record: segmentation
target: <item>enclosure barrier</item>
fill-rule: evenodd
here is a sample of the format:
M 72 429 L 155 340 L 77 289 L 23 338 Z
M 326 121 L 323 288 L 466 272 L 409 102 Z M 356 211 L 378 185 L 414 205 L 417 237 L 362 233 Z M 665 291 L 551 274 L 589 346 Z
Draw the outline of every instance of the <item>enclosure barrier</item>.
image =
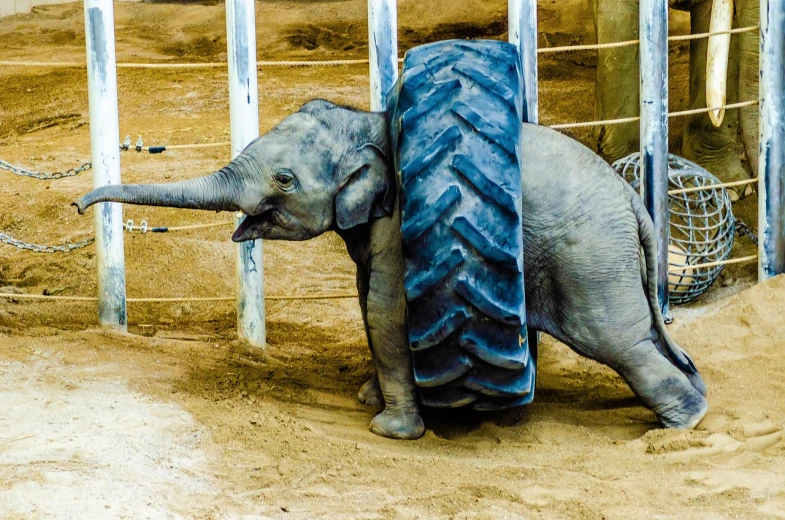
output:
M 761 0 L 760 77 L 760 130 L 759 153 L 759 227 L 760 239 L 759 258 L 759 279 L 763 280 L 785 272 L 785 6 L 785 0 Z
M 657 246 L 657 271 L 659 303 L 667 322 L 669 316 L 668 275 L 669 220 L 668 205 L 668 57 L 669 51 L 667 43 L 668 25 L 668 0 L 641 0 L 639 4 L 640 58 L 640 127 L 641 193 L 647 210 L 653 221 Z
M 256 66 L 256 32 L 254 0 L 226 0 L 226 20 L 231 139 L 232 160 L 259 135 L 257 71 Z M 238 335 L 255 347 L 266 348 L 262 240 L 252 240 L 236 244 L 236 277 L 237 323 Z M 235 218 L 235 229 L 247 218 L 239 212 Z
M 93 181 L 94 188 L 106 185 L 121 183 L 119 148 L 119 123 L 115 57 L 114 17 L 112 0 L 85 0 L 84 5 L 86 47 L 87 47 L 88 90 Z M 96 206 L 94 214 L 98 286 L 98 311 L 100 324 L 127 330 L 127 318 L 125 286 L 124 244 L 122 232 L 122 208 L 121 204 L 101 203 Z
M 524 75 L 525 121 L 536 122 L 538 110 L 537 91 L 537 54 L 640 45 L 642 64 L 641 83 L 642 103 L 640 116 L 610 120 L 555 124 L 550 128 L 567 129 L 640 121 L 644 179 L 644 198 L 648 191 L 647 205 L 657 226 L 660 246 L 660 299 L 667 310 L 667 252 L 667 226 L 663 224 L 667 210 L 667 195 L 687 192 L 701 188 L 691 188 L 667 191 L 667 118 L 704 113 L 718 108 L 694 109 L 667 113 L 667 62 L 666 41 L 687 41 L 722 34 L 733 34 L 761 30 L 761 78 L 759 99 L 727 104 L 720 108 L 738 108 L 760 103 L 760 178 L 720 184 L 716 187 L 730 187 L 758 183 L 761 244 L 759 255 L 725 260 L 711 264 L 722 265 L 759 259 L 759 280 L 785 272 L 785 157 L 785 33 L 785 0 L 761 0 L 761 25 L 690 35 L 667 36 L 667 6 L 665 0 L 641 0 L 641 39 L 601 44 L 561 46 L 537 49 L 536 0 L 509 0 L 508 5 L 509 41 L 519 47 Z M 298 67 L 323 66 L 344 66 L 368 63 L 370 68 L 372 109 L 382 109 L 385 95 L 397 78 L 397 8 L 395 0 L 369 0 L 369 59 L 310 61 L 255 61 L 255 56 L 248 55 L 246 65 Z M 226 63 L 113 63 L 116 68 L 134 68 L 189 69 L 226 67 Z M 89 51 L 87 63 L 71 62 L 28 62 L 0 61 L 2 66 L 86 67 L 92 72 Z M 232 298 L 137 298 L 126 301 L 228 301 Z M 143 148 L 147 150 L 223 146 L 230 143 L 219 142 Z M 153 229 L 180 230 L 229 224 L 216 223 Z M 52 299 L 56 297 L 32 295 L 0 295 L 4 297 Z M 88 3 L 98 5 L 107 0 L 86 0 L 86 26 L 89 30 Z M 316 295 L 309 298 L 351 297 L 355 295 Z M 84 297 L 58 297 L 59 299 L 96 300 Z M 246 86 L 257 79 L 248 73 Z M 114 55 L 113 27 L 111 32 L 112 59 Z M 133 223 L 121 227 L 129 231 L 134 230 Z M 227 32 L 230 22 L 227 2 Z M 304 299 L 284 296 L 275 299 Z M 248 38 L 252 29 L 239 37 Z M 230 62 L 235 55 L 229 52 Z

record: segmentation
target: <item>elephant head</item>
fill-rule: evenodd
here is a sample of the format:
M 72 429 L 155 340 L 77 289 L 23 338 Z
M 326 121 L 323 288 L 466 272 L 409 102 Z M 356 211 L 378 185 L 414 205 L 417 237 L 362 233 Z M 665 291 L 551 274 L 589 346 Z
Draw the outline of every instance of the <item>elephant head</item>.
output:
M 395 192 L 390 165 L 388 135 L 384 114 L 359 111 L 321 100 L 308 103 L 250 144 L 232 161 L 219 171 L 203 177 L 165 184 L 115 185 L 99 187 L 73 203 L 81 214 L 92 204 L 108 201 L 142 205 L 226 211 L 241 211 L 248 216 L 235 232 L 232 239 L 237 242 L 256 239 L 308 240 L 331 229 L 348 229 L 367 222 L 370 218 L 389 215 L 393 209 Z

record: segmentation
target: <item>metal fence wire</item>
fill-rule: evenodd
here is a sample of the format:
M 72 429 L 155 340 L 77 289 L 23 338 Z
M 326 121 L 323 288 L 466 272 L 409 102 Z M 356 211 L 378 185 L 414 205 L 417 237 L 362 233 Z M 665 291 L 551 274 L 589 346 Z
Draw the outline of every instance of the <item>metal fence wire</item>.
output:
M 36 172 L 27 170 L 19 166 L 13 165 L 3 160 L 0 160 L 0 168 L 8 171 L 16 175 L 32 178 L 39 180 L 53 180 L 75 176 L 82 172 L 89 170 L 92 168 L 91 162 L 87 162 L 77 167 L 68 169 L 63 172 Z
M 43 245 L 25 242 L 21 240 L 12 237 L 4 233 L 0 232 L 0 242 L 10 245 L 22 250 L 27 250 L 38 253 L 67 253 L 90 245 L 94 243 L 95 239 L 91 237 L 72 243 L 67 243 L 60 245 Z

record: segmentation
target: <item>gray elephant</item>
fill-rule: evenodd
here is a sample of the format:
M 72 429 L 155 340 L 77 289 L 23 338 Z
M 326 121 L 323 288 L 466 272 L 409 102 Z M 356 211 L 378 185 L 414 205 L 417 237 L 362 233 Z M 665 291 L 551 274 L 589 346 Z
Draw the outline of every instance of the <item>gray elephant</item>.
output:
M 357 268 L 357 287 L 376 374 L 360 390 L 359 400 L 384 410 L 371 421 L 371 431 L 392 438 L 417 438 L 424 432 L 412 370 L 412 359 L 408 344 L 397 176 L 393 172 L 387 115 L 360 111 L 319 100 L 308 103 L 251 144 L 228 165 L 216 173 L 200 178 L 167 184 L 107 186 L 94 190 L 75 203 L 81 214 L 87 207 L 101 201 L 223 211 L 243 211 L 248 217 L 233 235 L 234 242 L 256 239 L 306 240 L 331 230 L 341 235 Z M 526 124 L 523 130 L 523 224 L 526 306 L 530 327 L 552 335 L 580 354 L 608 365 L 620 374 L 665 427 L 693 428 L 707 412 L 706 389 L 691 359 L 668 336 L 656 299 L 656 255 L 652 224 L 638 195 L 597 155 L 570 138 L 549 129 Z
M 747 179 L 750 173 L 757 176 L 758 108 L 754 106 L 727 110 L 720 126 L 716 128 L 705 113 L 685 117 L 681 155 L 699 164 L 726 182 Z M 639 54 L 637 46 L 599 50 L 595 96 L 595 114 L 598 119 L 613 119 L 636 115 L 639 110 Z M 758 95 L 758 33 L 754 31 L 732 35 L 727 71 L 727 103 L 757 99 Z M 597 41 L 603 43 L 638 39 L 638 0 L 589 0 L 593 10 Z M 639 150 L 639 123 L 616 124 L 597 127 L 596 136 L 598 153 L 608 161 L 612 162 Z M 706 108 L 706 75 L 708 40 L 704 38 L 690 41 L 689 94 L 689 109 Z M 713 0 L 669 0 L 670 7 L 690 12 L 691 34 L 709 32 Z M 734 0 L 733 27 L 754 26 L 759 23 L 759 0 Z M 750 170 L 745 169 L 739 157 L 737 141 L 739 130 Z M 750 185 L 737 191 L 731 188 L 733 199 L 752 192 Z

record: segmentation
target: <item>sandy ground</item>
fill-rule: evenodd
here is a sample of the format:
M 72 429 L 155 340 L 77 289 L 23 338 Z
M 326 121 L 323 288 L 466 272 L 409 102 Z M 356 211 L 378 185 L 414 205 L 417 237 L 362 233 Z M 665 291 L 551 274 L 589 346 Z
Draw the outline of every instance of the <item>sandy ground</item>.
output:
M 129 335 L 99 330 L 93 304 L 0 300 L 0 518 L 609 518 L 785 518 L 784 379 L 785 277 L 754 287 L 755 265 L 729 268 L 705 298 L 687 308 L 677 308 L 672 332 L 694 357 L 710 389 L 711 412 L 695 432 L 662 431 L 617 375 L 546 338 L 542 351 L 536 401 L 527 408 L 494 414 L 426 413 L 427 434 L 416 442 L 396 442 L 373 436 L 366 428 L 373 413 L 355 401 L 356 391 L 371 371 L 356 300 L 267 302 L 268 355 L 235 342 L 233 304 L 129 304 Z M 87 100 L 84 70 L 6 68 L 0 72 L 0 158 L 43 170 L 77 165 L 90 157 Z M 121 134 L 143 135 L 149 145 L 223 141 L 229 136 L 226 72 L 214 69 L 194 71 L 124 70 L 119 74 Z M 162 235 L 125 234 L 128 296 L 224 296 L 233 294 L 233 250 L 227 227 Z M 366 56 L 365 1 L 257 2 L 260 58 L 325 58 Z M 116 3 L 119 60 L 202 61 L 225 59 L 223 6 Z M 49 183 L 3 175 L 0 230 L 28 241 L 46 243 L 77 240 L 92 228 L 92 218 L 79 217 L 68 203 L 91 187 L 89 174 Z M 265 243 L 266 290 L 271 296 L 353 291 L 353 268 L 337 236 L 330 235 L 305 243 Z M 263 132 L 308 99 L 321 97 L 366 108 L 368 85 L 365 65 L 324 69 L 265 68 L 260 74 L 260 119 Z M 0 19 L 0 59 L 79 60 L 85 55 L 80 5 L 40 6 L 32 14 Z M 448 37 L 503 37 L 507 2 L 467 0 L 461 2 L 400 0 L 401 39 L 403 47 Z M 65 255 L 36 255 L 0 246 L 0 285 L 31 294 L 94 295 L 95 257 L 92 247 Z M 593 56 L 579 53 L 540 61 L 542 123 L 592 119 Z M 228 159 L 228 149 L 211 148 L 156 155 L 125 153 L 122 160 L 125 183 L 184 179 L 220 168 Z M 585 1 L 540 2 L 541 46 L 593 41 L 593 29 Z M 161 226 L 223 221 L 227 215 L 128 206 L 124 217 Z M 671 109 L 685 108 L 686 46 L 671 48 Z M 735 208 L 737 214 L 754 225 L 755 201 L 749 198 Z M 686 32 L 684 16 L 673 14 L 672 32 Z M 671 124 L 672 148 L 679 150 L 680 124 Z M 749 254 L 753 246 L 739 238 L 734 255 Z M 590 130 L 571 135 L 591 145 Z

